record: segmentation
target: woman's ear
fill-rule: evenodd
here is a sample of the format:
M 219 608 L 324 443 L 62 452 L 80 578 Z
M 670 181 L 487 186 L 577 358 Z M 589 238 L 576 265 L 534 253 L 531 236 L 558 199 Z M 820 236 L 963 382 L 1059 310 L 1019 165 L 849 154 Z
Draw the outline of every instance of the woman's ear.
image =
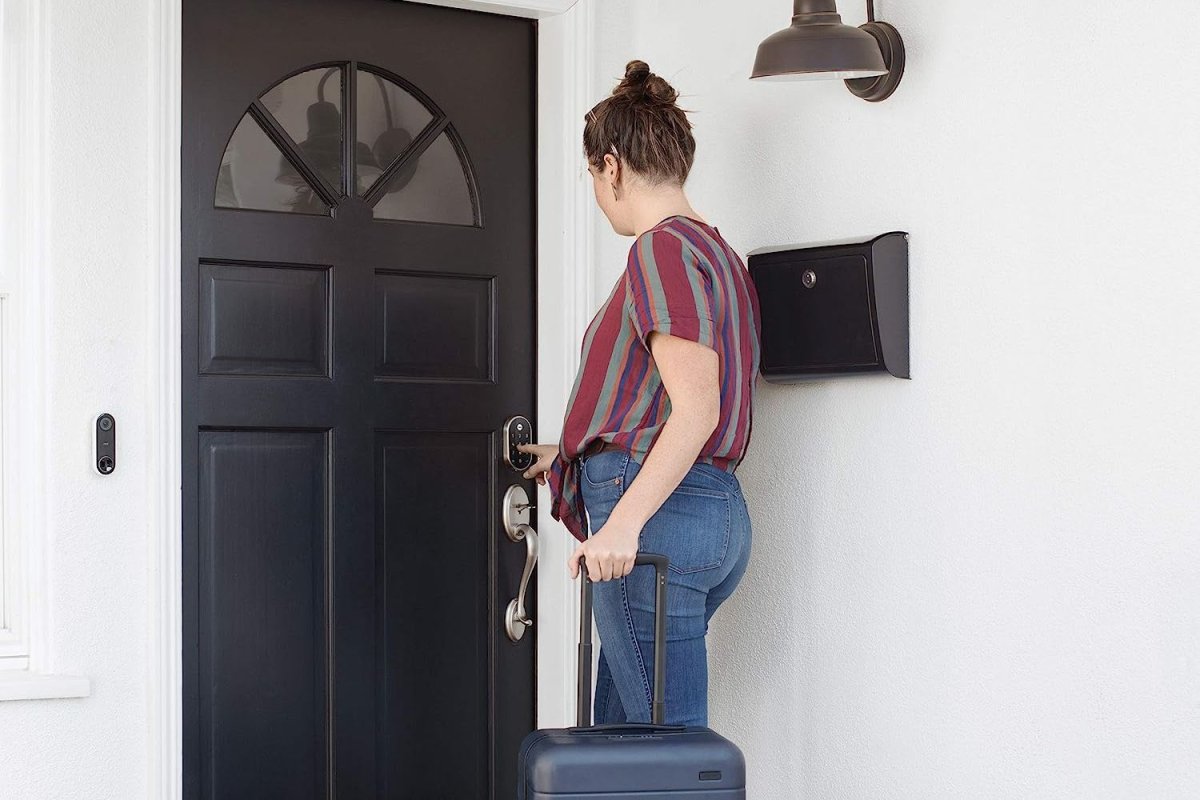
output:
M 619 200 L 617 189 L 621 182 L 621 164 L 619 159 L 611 153 L 607 153 L 604 157 L 604 170 L 605 176 L 612 189 L 614 196 L 614 200 Z
M 604 155 L 604 169 L 605 175 L 609 178 L 610 182 L 615 183 L 619 182 L 620 174 L 620 160 L 614 155 L 610 153 Z

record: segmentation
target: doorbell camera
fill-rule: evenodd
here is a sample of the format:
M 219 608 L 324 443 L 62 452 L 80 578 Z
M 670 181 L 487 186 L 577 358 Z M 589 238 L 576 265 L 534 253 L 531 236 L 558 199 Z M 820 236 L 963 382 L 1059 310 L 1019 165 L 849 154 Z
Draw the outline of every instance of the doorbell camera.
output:
M 111 414 L 103 413 L 96 417 L 94 427 L 95 436 L 93 442 L 93 467 L 101 475 L 109 475 L 114 472 L 116 464 L 116 426 L 115 419 Z

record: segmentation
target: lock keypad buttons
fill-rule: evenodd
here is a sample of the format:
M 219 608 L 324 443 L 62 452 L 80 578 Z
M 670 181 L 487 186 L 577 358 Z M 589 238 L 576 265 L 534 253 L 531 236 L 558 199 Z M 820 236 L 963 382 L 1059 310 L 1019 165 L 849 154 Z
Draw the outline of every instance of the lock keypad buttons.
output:
M 505 423 L 504 438 L 505 459 L 508 465 L 515 470 L 523 471 L 529 468 L 535 461 L 534 454 L 518 450 L 517 445 L 527 445 L 533 443 L 532 432 L 532 425 L 526 417 L 518 415 L 511 418 Z

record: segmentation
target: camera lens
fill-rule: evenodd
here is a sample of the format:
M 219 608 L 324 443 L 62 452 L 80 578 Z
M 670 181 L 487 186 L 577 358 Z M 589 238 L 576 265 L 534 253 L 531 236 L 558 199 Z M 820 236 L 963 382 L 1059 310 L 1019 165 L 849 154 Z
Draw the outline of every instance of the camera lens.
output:
M 99 421 L 99 427 L 101 430 L 106 432 L 111 430 L 113 426 L 113 422 L 112 418 L 106 415 L 101 417 Z

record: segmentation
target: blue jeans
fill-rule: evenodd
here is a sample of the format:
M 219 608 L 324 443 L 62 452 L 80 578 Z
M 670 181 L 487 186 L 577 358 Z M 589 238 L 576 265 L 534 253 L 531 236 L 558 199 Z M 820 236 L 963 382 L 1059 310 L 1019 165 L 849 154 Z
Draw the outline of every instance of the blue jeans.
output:
M 666 723 L 707 726 L 708 690 L 706 636 L 709 621 L 722 602 L 732 594 L 745 571 L 751 548 L 751 523 L 739 482 L 734 475 L 708 463 L 696 462 L 641 531 L 638 551 L 664 553 L 670 560 L 667 599 Z M 625 578 L 594 583 L 594 615 L 601 642 L 594 707 L 594 723 L 650 722 L 653 674 L 654 570 L 649 566 L 638 566 Z M 580 459 L 580 483 L 592 535 L 602 528 L 623 493 L 635 479 L 642 465 L 627 449 L 611 449 Z

